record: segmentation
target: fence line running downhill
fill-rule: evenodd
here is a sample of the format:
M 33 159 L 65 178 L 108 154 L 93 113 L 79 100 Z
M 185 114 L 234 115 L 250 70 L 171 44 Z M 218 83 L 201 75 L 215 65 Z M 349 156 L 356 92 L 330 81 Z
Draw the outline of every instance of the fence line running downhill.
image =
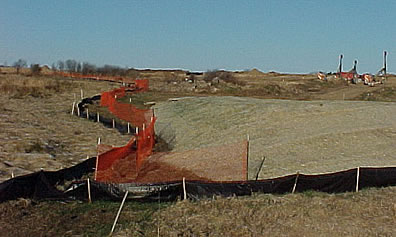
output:
M 96 172 L 96 181 L 90 181 L 90 196 L 93 200 L 102 199 L 122 199 L 125 192 L 129 191 L 129 198 L 134 198 L 148 200 L 155 200 L 159 198 L 165 200 L 173 200 L 185 197 L 192 199 L 196 199 L 218 195 L 223 196 L 235 196 L 250 195 L 254 193 L 274 193 L 279 194 L 301 192 L 311 190 L 332 193 L 357 191 L 369 187 L 383 187 L 396 185 L 396 167 L 384 167 L 380 168 L 368 167 L 361 167 L 333 173 L 314 175 L 295 174 L 271 179 L 259 180 L 228 181 L 176 180 L 168 182 L 157 182 L 141 184 L 137 183 L 123 183 L 117 182 L 117 174 L 113 172 L 116 163 L 121 160 L 131 160 L 131 173 L 138 174 L 147 157 L 151 155 L 154 144 L 154 127 L 156 119 L 153 115 L 152 111 L 133 114 L 130 114 L 131 106 L 118 103 L 116 99 L 124 96 L 127 91 L 134 93 L 142 92 L 148 89 L 148 80 L 136 81 L 133 87 L 124 87 L 108 92 L 104 92 L 99 96 L 84 99 L 78 104 L 79 116 L 92 117 L 87 111 L 80 111 L 85 103 L 100 99 L 103 106 L 107 106 L 112 113 L 120 115 L 135 126 L 141 128 L 138 133 L 134 135 L 126 146 L 113 148 L 72 167 L 55 171 L 41 171 L 30 174 L 9 179 L 0 184 L 0 202 L 20 198 L 30 198 L 38 200 L 49 199 L 80 199 L 85 201 L 88 197 L 87 188 L 88 182 L 80 179 L 85 175 Z M 62 191 L 56 187 L 70 180 L 75 181 Z

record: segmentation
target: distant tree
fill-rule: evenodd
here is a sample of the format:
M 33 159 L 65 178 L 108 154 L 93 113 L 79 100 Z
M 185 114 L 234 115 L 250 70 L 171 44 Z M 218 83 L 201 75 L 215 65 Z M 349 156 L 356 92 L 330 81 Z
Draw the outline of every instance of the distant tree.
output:
M 77 61 L 72 59 L 68 59 L 68 61 L 67 59 L 65 63 L 66 67 L 66 71 L 67 70 L 70 72 L 76 72 L 77 66 Z
M 78 61 L 76 68 L 76 72 L 81 73 L 82 71 L 82 64 L 79 62 Z
M 17 74 L 19 74 L 20 68 L 26 67 L 27 65 L 27 64 L 26 60 L 22 59 L 20 59 L 14 63 L 13 66 L 16 67 L 17 71 Z
M 63 71 L 65 68 L 65 64 L 62 60 L 58 60 L 57 65 L 58 65 L 58 69 L 61 71 Z
M 109 65 L 105 64 L 104 66 L 97 69 L 97 73 L 98 72 L 103 75 L 111 75 L 115 76 L 116 75 L 121 76 L 125 76 L 127 73 L 127 69 L 112 65 Z
M 88 74 L 92 74 L 96 73 L 96 66 L 93 64 L 91 64 L 87 62 L 83 62 L 82 65 L 82 74 L 86 75 Z
M 41 70 L 40 65 L 38 64 L 31 64 L 30 68 L 31 70 L 32 75 L 39 75 Z
M 56 64 L 54 63 L 52 63 L 51 68 L 54 72 L 55 71 L 57 70 Z

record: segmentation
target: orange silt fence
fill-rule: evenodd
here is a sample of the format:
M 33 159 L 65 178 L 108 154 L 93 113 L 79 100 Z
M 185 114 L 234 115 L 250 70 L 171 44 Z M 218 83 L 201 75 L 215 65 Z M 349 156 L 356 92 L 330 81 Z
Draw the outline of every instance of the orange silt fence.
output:
M 149 88 L 149 81 L 146 79 L 138 79 L 140 80 L 135 80 L 135 85 L 139 90 L 143 91 L 147 91 Z
M 96 168 L 95 181 L 118 183 L 128 180 L 132 180 L 137 177 L 138 173 L 144 162 L 152 153 L 155 142 L 155 135 L 154 128 L 156 119 L 152 109 L 140 109 L 130 104 L 117 102 L 117 98 L 125 97 L 127 91 L 130 91 L 130 88 L 122 87 L 101 94 L 101 98 L 100 105 L 108 108 L 110 112 L 120 119 L 130 122 L 134 125 L 139 128 L 138 132 L 130 141 L 126 146 L 113 148 L 102 154 L 98 155 Z M 136 90 L 132 90 L 132 92 L 141 92 L 148 89 L 148 80 L 139 80 L 136 84 Z
M 154 130 L 154 126 L 156 119 L 154 116 L 151 120 L 151 122 L 148 127 L 145 128 L 138 132 L 137 137 L 137 147 L 136 164 L 136 168 L 138 171 L 141 167 L 145 159 L 151 155 L 153 150 L 155 141 L 154 137 L 155 135 Z
M 127 145 L 122 147 L 116 147 L 104 153 L 97 156 L 96 168 L 95 173 L 95 180 L 103 182 L 113 182 L 115 181 L 113 177 L 116 177 L 115 172 L 116 172 L 115 165 L 122 160 L 134 153 L 136 153 L 134 146 L 135 140 L 134 136 Z
M 148 125 L 150 122 L 152 116 L 153 118 L 153 111 L 149 109 L 141 109 L 137 108 L 131 104 L 124 103 L 120 103 L 116 100 L 126 95 L 126 87 L 122 87 L 109 92 L 102 92 L 101 97 L 100 106 L 108 107 L 109 111 L 117 117 L 125 121 L 129 122 L 135 126 L 143 129 L 143 125 Z

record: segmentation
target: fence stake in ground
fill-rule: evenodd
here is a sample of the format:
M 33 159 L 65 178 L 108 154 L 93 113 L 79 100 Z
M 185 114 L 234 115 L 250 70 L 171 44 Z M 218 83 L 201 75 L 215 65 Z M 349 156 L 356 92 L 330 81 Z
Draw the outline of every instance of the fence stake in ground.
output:
M 89 112 L 88 107 L 86 113 L 86 117 L 89 121 Z
M 186 185 L 185 181 L 185 177 L 183 177 L 183 186 L 184 200 L 188 199 L 187 198 Z
M 259 175 L 259 174 L 261 170 L 265 160 L 265 156 L 264 156 L 260 165 L 257 173 L 256 174 L 256 179 L 255 179 L 257 182 Z
M 83 90 L 81 88 L 81 99 L 83 99 Z
M 115 226 L 117 222 L 123 206 L 128 194 L 128 191 L 126 191 L 126 192 L 123 199 L 119 209 L 118 211 L 115 219 L 110 233 L 109 236 L 111 236 L 114 231 L 115 227 Z
M 250 180 L 249 179 L 249 171 L 248 173 L 249 167 L 249 144 L 250 138 L 248 133 L 247 138 L 247 149 L 246 164 L 246 181 Z
M 100 122 L 100 116 L 98 112 L 97 113 L 97 122 Z
M 112 123 L 114 129 L 115 127 L 115 120 L 113 118 Z
M 101 144 L 101 138 L 99 136 L 98 141 L 98 145 Z
M 360 174 L 360 167 L 357 168 L 356 184 L 356 190 L 354 191 L 358 192 L 359 190 L 359 182 L 360 176 L 359 178 Z
M 90 204 L 91 202 L 91 191 L 90 184 L 90 180 L 88 177 L 87 181 L 88 195 L 88 200 Z
M 299 176 L 299 172 L 297 172 L 296 175 L 295 181 L 293 186 L 292 193 L 293 194 L 294 194 L 296 189 Z
M 129 135 L 130 131 L 130 123 L 128 121 L 127 126 L 127 132 Z
M 72 107 L 71 115 L 74 115 L 75 103 L 74 101 Z

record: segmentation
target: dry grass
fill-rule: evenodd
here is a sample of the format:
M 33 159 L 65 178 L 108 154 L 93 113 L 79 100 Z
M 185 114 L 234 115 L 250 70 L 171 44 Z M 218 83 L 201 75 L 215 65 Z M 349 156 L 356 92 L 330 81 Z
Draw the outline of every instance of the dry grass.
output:
M 232 198 L 217 198 L 213 200 L 204 200 L 197 202 L 182 201 L 165 209 L 156 212 L 151 225 L 151 231 L 144 236 L 157 236 L 159 230 L 161 236 L 313 236 L 393 236 L 396 230 L 396 188 L 392 188 L 364 190 L 358 193 L 328 194 L 310 192 L 280 196 L 266 195 L 256 195 L 252 197 Z M 120 232 L 124 236 L 131 235 L 135 229 L 127 229 Z
M 42 77 L 27 77 L 20 75 L 0 75 L 0 84 L 3 91 L 7 88 L 8 93 L 0 93 L 0 181 L 10 178 L 12 174 L 17 175 L 22 175 L 43 169 L 54 170 L 71 166 L 80 162 L 87 157 L 96 156 L 96 146 L 98 137 L 101 137 L 102 142 L 117 146 L 124 145 L 129 140 L 129 136 L 123 136 L 113 129 L 105 128 L 103 125 L 70 115 L 73 100 L 79 100 L 81 88 L 86 96 L 92 96 L 102 91 L 109 90 L 120 85 L 106 82 L 102 82 Z M 36 97 L 32 95 L 32 91 L 37 91 L 40 96 Z M 13 87 L 4 86 L 8 84 Z
M 125 204 L 116 228 L 115 236 L 158 236 L 158 229 L 161 236 L 313 236 L 394 236 L 396 229 L 396 187 L 363 190 L 357 193 L 330 194 L 311 192 L 284 195 L 283 196 L 256 194 L 251 197 L 217 198 L 194 202 L 188 201 L 180 201 L 173 203 L 142 203 L 130 201 Z M 0 225 L 2 229 L 2 236 L 107 236 L 119 206 L 118 202 L 97 201 L 91 204 L 75 202 L 68 203 L 50 202 L 33 203 L 28 200 L 21 199 L 0 204 Z
M 7 95 L 12 98 L 19 98 L 29 96 L 40 98 L 49 97 L 54 94 L 63 93 L 71 88 L 71 83 L 67 81 L 58 79 L 58 80 L 41 77 L 24 77 L 17 75 L 8 75 L 6 76 L 0 76 L 0 92 Z

